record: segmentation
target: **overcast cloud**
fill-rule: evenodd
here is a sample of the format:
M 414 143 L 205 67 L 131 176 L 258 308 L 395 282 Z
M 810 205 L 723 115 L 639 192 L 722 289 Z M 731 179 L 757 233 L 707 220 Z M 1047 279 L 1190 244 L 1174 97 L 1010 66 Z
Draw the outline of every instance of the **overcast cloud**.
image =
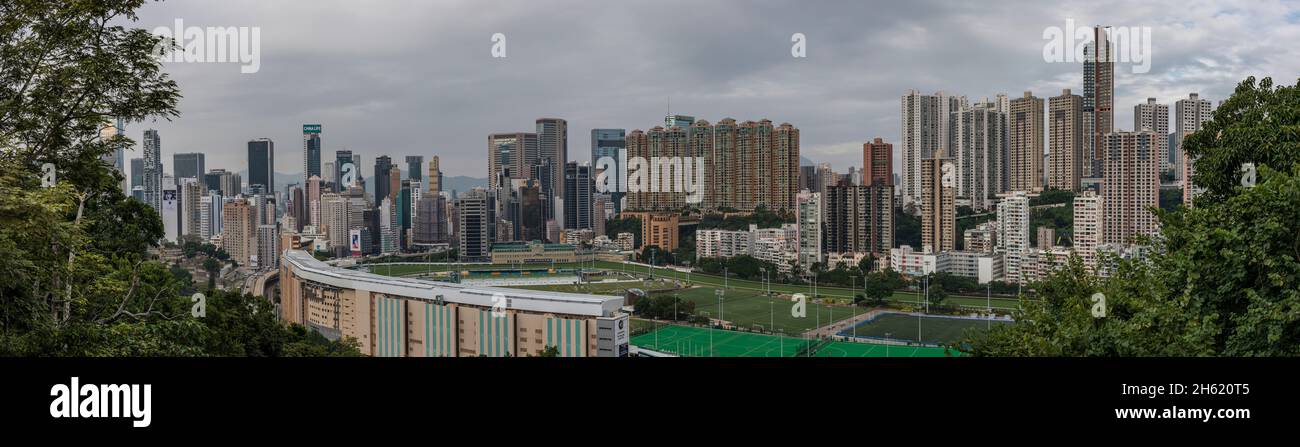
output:
M 668 110 L 713 121 L 726 117 L 791 123 L 802 129 L 802 155 L 814 161 L 832 163 L 837 171 L 861 164 L 861 143 L 877 136 L 899 145 L 900 96 L 909 89 L 967 95 L 972 101 L 1004 92 L 1016 98 L 1026 89 L 1047 98 L 1066 88 L 1082 93 L 1080 64 L 1043 62 L 1044 29 L 1072 19 L 1079 25 L 1150 26 L 1153 35 L 1151 72 L 1134 75 L 1126 65 L 1116 68 L 1116 125 L 1124 130 L 1132 127 L 1132 106 L 1151 96 L 1168 105 L 1194 91 L 1218 103 L 1246 76 L 1273 77 L 1277 83 L 1294 84 L 1300 73 L 1300 4 L 1288 1 L 904 1 L 518 1 L 172 0 L 145 6 L 138 25 L 150 30 L 182 18 L 186 26 L 256 26 L 261 28 L 261 68 L 256 74 L 241 74 L 237 64 L 167 64 L 184 95 L 176 121 L 131 124 L 127 132 L 137 140 L 145 127 L 161 132 L 165 169 L 171 173 L 173 152 L 205 152 L 207 168 L 246 169 L 246 141 L 267 136 L 277 143 L 276 172 L 300 173 L 302 161 L 301 123 L 322 123 L 325 159 L 342 148 L 363 154 L 362 171 L 370 176 L 375 156 L 440 155 L 445 174 L 486 177 L 486 136 L 492 132 L 531 131 L 537 117 L 562 117 L 569 121 L 569 159 L 588 161 L 590 128 L 647 129 L 661 123 Z M 791 58 L 792 33 L 807 35 L 807 58 Z M 491 58 L 492 34 L 507 36 L 507 58 Z

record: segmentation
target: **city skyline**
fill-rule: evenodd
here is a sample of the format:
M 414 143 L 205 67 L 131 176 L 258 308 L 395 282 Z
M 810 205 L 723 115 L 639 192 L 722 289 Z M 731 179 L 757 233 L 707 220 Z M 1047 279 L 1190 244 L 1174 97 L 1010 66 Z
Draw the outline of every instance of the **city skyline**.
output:
M 1119 5 L 1105 2 L 1069 5 L 1003 4 L 972 6 L 925 2 L 882 9 L 866 5 L 822 5 L 793 9 L 758 3 L 739 11 L 726 3 L 695 7 L 730 11 L 728 24 L 707 26 L 696 17 L 670 23 L 654 19 L 678 10 L 670 4 L 566 5 L 574 14 L 559 17 L 567 32 L 543 34 L 527 19 L 542 5 L 508 2 L 457 14 L 492 14 L 492 19 L 475 20 L 439 14 L 446 6 L 402 5 L 403 15 L 383 14 L 388 5 L 366 5 L 367 15 L 345 7 L 290 12 L 254 3 L 218 8 L 182 0 L 145 5 L 139 27 L 169 26 L 178 16 L 191 25 L 254 25 L 262 28 L 262 70 L 246 76 L 227 64 L 165 64 L 180 85 L 216 85 L 214 89 L 188 89 L 175 122 L 126 123 L 126 134 L 137 140 L 143 128 L 155 128 L 167 136 L 163 160 L 179 152 L 205 152 L 209 167 L 236 168 L 244 142 L 262 136 L 296 147 L 304 122 L 323 125 L 322 154 L 347 148 L 363 155 L 367 165 L 374 156 L 440 155 L 445 171 L 486 176 L 481 139 L 491 133 L 519 130 L 538 117 L 555 116 L 569 121 L 570 160 L 585 161 L 591 152 L 586 141 L 592 128 L 637 128 L 671 113 L 718 118 L 759 116 L 798 124 L 803 132 L 803 156 L 814 162 L 829 162 L 839 170 L 859 164 L 861 144 L 878 136 L 891 143 L 900 141 L 897 97 L 909 89 L 964 95 L 974 100 L 999 93 L 1081 91 L 1080 63 L 1045 63 L 1042 56 L 1044 28 L 1098 24 L 1152 27 L 1152 69 L 1136 75 L 1123 63 L 1115 68 L 1114 123 L 1127 130 L 1133 106 L 1152 96 L 1165 105 L 1195 92 L 1212 101 L 1222 100 L 1246 76 L 1285 78 L 1300 70 L 1299 50 L 1281 44 L 1299 35 L 1297 7 L 1279 2 L 1185 8 L 1158 4 L 1124 5 L 1122 18 L 1103 14 Z M 357 33 L 323 33 L 331 22 L 356 22 L 350 29 L 420 28 L 420 34 L 377 48 Z M 301 151 L 281 148 L 275 171 L 288 174 L 301 173 Z M 506 59 L 490 58 L 490 35 L 505 33 L 509 51 Z M 807 59 L 790 57 L 792 33 L 807 35 Z M 623 27 L 600 27 L 603 18 L 644 17 Z M 1271 40 L 1241 38 L 1242 33 L 1271 33 Z M 630 57 L 634 63 L 604 64 L 611 56 Z M 426 61 L 429 54 L 440 54 L 436 68 Z M 602 66 L 599 76 L 579 67 Z M 661 68 L 652 73 L 636 68 L 648 64 Z M 836 17 L 865 17 L 864 21 L 845 22 Z M 139 142 L 127 158 L 142 156 Z M 251 10 L 258 23 L 243 23 Z M 510 97 L 528 99 L 508 107 Z

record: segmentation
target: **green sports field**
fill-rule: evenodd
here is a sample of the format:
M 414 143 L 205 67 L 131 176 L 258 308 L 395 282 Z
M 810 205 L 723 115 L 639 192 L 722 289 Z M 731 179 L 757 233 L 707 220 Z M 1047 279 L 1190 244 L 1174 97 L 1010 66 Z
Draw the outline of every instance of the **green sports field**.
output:
M 833 341 L 819 343 L 802 339 L 714 329 L 663 324 L 655 324 L 656 329 L 643 326 L 646 331 L 631 338 L 631 344 L 639 347 L 684 356 L 707 357 L 784 357 L 807 356 L 809 345 L 817 347 L 810 356 L 819 357 L 932 357 L 959 356 L 957 352 L 946 352 L 944 348 L 901 346 L 890 346 L 875 344 Z M 642 321 L 641 325 L 654 324 Z
M 810 300 L 806 303 L 805 316 L 801 318 L 792 317 L 792 308 L 795 302 L 778 297 L 769 298 L 762 292 L 742 290 L 725 290 L 722 303 L 719 307 L 717 292 L 721 288 L 707 287 L 696 287 L 680 291 L 666 292 L 662 294 L 676 295 L 685 300 L 696 303 L 696 314 L 703 315 L 706 311 L 711 318 L 720 318 L 730 322 L 737 327 L 750 329 L 761 326 L 765 332 L 783 331 L 787 335 L 795 336 L 822 325 L 852 317 L 856 312 L 861 313 L 862 309 L 851 306 L 830 306 L 814 303 Z
M 791 357 L 802 354 L 801 349 L 809 345 L 808 341 L 796 338 L 714 329 L 663 324 L 657 324 L 658 328 L 632 337 L 631 344 L 640 347 L 682 356 L 699 357 Z
M 855 327 L 841 331 L 838 335 L 863 337 L 884 338 L 912 341 L 918 341 L 930 344 L 945 344 L 959 341 L 967 330 L 983 331 L 992 326 L 1010 324 L 1014 323 L 1004 320 L 990 320 L 967 319 L 933 316 L 923 316 L 895 313 L 885 313 L 871 320 L 860 323 Z

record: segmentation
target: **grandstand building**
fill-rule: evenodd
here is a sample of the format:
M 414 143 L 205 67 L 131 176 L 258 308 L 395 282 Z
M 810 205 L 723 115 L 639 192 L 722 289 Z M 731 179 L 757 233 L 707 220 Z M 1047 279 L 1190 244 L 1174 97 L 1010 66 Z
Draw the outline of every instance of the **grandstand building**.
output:
M 627 356 L 630 327 L 627 314 L 619 312 L 625 299 L 620 297 L 482 287 L 386 276 L 332 266 L 318 260 L 303 250 L 286 250 L 283 255 L 280 272 L 281 292 L 281 319 L 314 329 L 331 338 L 350 337 L 357 339 L 362 354 L 386 357 L 415 357 L 536 356 L 552 345 L 563 357 L 604 357 Z

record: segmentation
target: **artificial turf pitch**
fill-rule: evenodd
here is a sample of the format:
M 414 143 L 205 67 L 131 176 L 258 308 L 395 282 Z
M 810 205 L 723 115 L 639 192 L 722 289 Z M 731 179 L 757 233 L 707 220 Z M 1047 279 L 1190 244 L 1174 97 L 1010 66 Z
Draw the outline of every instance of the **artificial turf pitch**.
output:
M 823 343 L 796 338 L 714 329 L 672 325 L 663 325 L 651 331 L 632 337 L 631 343 L 639 347 L 684 356 L 707 357 L 791 357 L 798 356 L 835 357 L 940 357 L 946 356 L 944 348 L 901 346 L 891 346 L 862 343 L 834 341 Z M 808 353 L 810 344 L 817 348 Z

